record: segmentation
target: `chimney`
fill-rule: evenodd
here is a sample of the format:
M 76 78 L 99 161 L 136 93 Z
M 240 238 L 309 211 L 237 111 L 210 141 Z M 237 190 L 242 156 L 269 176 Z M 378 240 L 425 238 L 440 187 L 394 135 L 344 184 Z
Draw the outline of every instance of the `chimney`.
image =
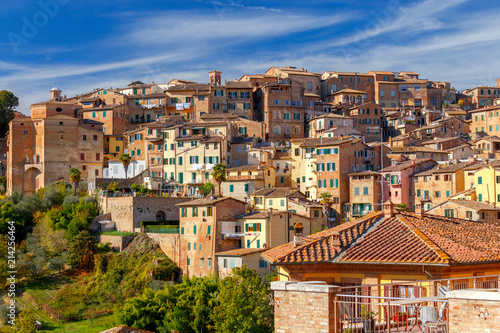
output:
M 273 208 L 271 206 L 268 210 L 269 217 L 272 217 L 273 212 Z
M 393 217 L 394 217 L 395 214 L 394 209 L 394 205 L 393 203 L 390 199 L 385 202 L 383 207 L 384 217 L 386 219 Z
M 294 247 L 296 247 L 302 245 L 303 235 L 303 227 L 301 223 L 296 223 L 294 226 Z
M 425 208 L 424 203 L 421 199 L 420 202 L 417 206 L 417 211 L 416 213 L 418 217 L 423 218 L 425 217 Z

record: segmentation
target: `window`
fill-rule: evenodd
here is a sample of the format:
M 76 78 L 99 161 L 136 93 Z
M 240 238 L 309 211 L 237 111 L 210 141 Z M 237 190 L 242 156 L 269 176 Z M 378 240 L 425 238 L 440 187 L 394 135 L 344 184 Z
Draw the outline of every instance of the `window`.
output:
M 369 188 L 366 186 L 364 186 L 363 189 L 363 195 L 368 195 L 369 193 Z
M 359 195 L 360 193 L 360 188 L 356 186 L 355 188 L 354 186 L 354 195 Z
M 200 267 L 203 267 L 204 261 L 204 260 L 202 257 L 200 260 Z
M 245 184 L 244 187 L 244 191 L 247 192 L 249 191 L 249 184 Z
M 187 266 L 190 266 L 190 258 L 187 258 Z
M 290 113 L 285 112 L 284 114 L 284 118 L 285 120 L 289 120 L 290 118 Z
M 234 192 L 234 185 L 229 185 L 229 190 L 231 193 Z
M 308 90 L 312 90 L 312 82 L 308 82 Z
M 478 201 L 481 202 L 482 202 L 482 194 L 478 194 Z
M 80 153 L 80 160 L 83 161 L 85 160 L 85 154 L 84 153 Z
M 478 184 L 482 184 L 482 177 L 478 177 Z

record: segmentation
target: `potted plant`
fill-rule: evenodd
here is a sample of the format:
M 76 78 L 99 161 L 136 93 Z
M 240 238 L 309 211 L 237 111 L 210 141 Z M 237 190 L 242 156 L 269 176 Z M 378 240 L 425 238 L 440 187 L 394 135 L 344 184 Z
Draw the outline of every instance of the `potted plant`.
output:
M 407 313 L 405 312 L 398 312 L 398 314 L 393 316 L 392 320 L 394 321 L 401 322 L 405 322 L 407 319 Z
M 361 310 L 360 314 L 362 319 L 363 331 L 367 333 L 375 332 L 375 319 L 374 317 L 379 314 L 378 313 L 370 310 L 370 309 L 367 305 L 363 304 L 361 306 Z

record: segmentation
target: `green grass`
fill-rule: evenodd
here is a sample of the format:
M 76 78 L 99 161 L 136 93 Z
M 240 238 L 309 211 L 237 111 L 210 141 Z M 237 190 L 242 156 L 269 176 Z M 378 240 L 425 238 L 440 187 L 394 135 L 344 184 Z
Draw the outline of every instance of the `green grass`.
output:
M 131 236 L 135 234 L 136 233 L 131 232 L 115 231 L 108 231 L 100 233 L 100 235 L 121 236 Z
M 76 333 L 94 333 L 103 331 L 110 328 L 115 327 L 114 319 L 113 315 L 108 315 L 93 320 L 92 325 L 89 320 L 87 320 L 62 324 L 56 324 L 49 326 L 51 327 L 44 326 L 42 330 L 38 332 L 65 333 L 69 332 Z

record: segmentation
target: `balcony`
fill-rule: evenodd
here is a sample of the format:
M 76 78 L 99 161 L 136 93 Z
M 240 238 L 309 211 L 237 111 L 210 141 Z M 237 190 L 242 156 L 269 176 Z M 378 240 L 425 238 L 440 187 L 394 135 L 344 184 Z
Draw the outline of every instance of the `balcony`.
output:
M 262 175 L 241 175 L 239 176 L 229 176 L 228 175 L 227 180 L 262 180 L 264 179 Z
M 206 182 L 201 178 L 197 178 L 195 179 L 191 179 L 186 182 L 186 184 L 191 185 L 198 185 L 203 184 Z
M 475 276 L 447 279 L 415 281 L 403 281 L 395 283 L 351 286 L 340 287 L 336 295 L 334 311 L 339 311 L 337 315 L 331 317 L 335 319 L 334 327 L 338 328 L 334 332 L 359 332 L 363 331 L 384 332 L 427 332 L 424 326 L 423 311 L 434 313 L 433 323 L 437 324 L 432 332 L 449 332 L 449 318 L 455 317 L 458 313 L 455 309 L 449 308 L 448 292 L 467 289 L 468 292 L 498 292 L 500 276 L 496 275 L 488 276 Z M 371 328 L 367 329 L 368 324 Z

